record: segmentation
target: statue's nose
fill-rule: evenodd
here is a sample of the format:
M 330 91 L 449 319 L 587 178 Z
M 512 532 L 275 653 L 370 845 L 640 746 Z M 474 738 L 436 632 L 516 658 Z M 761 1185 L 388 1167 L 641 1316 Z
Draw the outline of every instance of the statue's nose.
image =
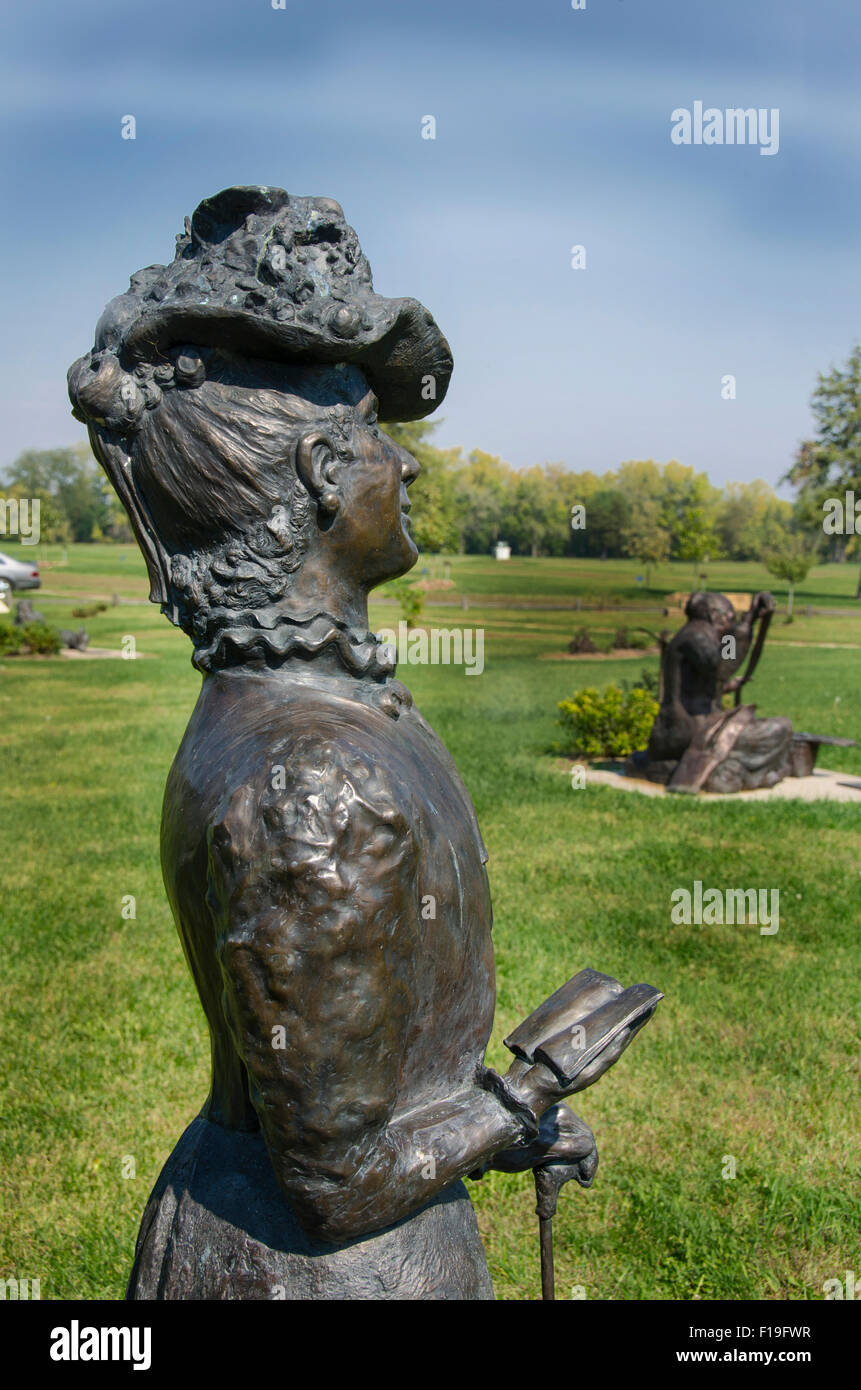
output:
M 417 477 L 421 470 L 421 466 L 414 456 L 401 447 L 400 452 L 401 474 L 403 482 L 408 485 Z

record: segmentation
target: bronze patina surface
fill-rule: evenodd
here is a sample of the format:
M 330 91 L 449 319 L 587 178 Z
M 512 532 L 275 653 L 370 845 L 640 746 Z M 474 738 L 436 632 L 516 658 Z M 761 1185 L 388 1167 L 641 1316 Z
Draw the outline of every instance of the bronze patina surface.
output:
M 417 301 L 376 295 L 367 262 L 337 202 L 255 187 L 230 189 L 201 204 L 179 238 L 174 262 L 140 271 L 99 320 L 94 348 L 69 370 L 70 399 L 127 510 L 148 565 L 152 598 L 192 640 L 202 691 L 166 784 L 161 855 L 166 888 L 212 1036 L 212 1084 L 208 1099 L 169 1157 L 144 1215 L 128 1295 L 132 1299 L 491 1298 L 492 1289 L 464 1176 L 558 1165 L 557 1178 L 591 1182 L 598 1159 L 591 1130 L 561 1102 L 600 1078 L 655 1009 L 659 993 L 586 971 L 521 1027 L 515 1062 L 504 1077 L 483 1064 L 494 1015 L 494 970 L 486 855 L 469 795 L 447 751 L 393 674 L 391 654 L 368 629 L 368 592 L 415 564 L 407 493 L 419 466 L 377 423 L 427 415 L 444 396 L 453 364 L 447 342 Z
M 731 793 L 773 786 L 788 776 L 803 776 L 812 772 L 820 743 L 851 745 L 853 741 L 794 732 L 790 719 L 782 717 L 756 718 L 756 706 L 741 704 L 741 689 L 751 679 L 760 658 L 775 605 L 771 593 L 756 593 L 745 613 L 737 615 L 730 600 L 720 593 L 692 593 L 685 606 L 686 623 L 663 647 L 661 662 L 660 705 L 646 750 L 630 759 L 630 771 L 666 785 L 669 792 L 694 794 L 698 792 Z M 723 697 L 733 694 L 735 706 L 725 710 Z

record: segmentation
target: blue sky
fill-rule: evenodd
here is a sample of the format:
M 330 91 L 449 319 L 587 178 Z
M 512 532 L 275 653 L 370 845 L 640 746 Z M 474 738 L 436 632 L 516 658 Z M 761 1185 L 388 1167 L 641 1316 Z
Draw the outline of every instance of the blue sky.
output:
M 68 413 L 64 371 L 90 344 L 99 312 L 139 267 L 172 259 L 175 235 L 201 198 L 233 183 L 265 183 L 338 198 L 359 235 L 380 293 L 415 295 L 429 306 L 452 344 L 456 366 L 437 442 L 483 448 L 521 466 L 550 460 L 602 472 L 631 457 L 678 458 L 722 481 L 763 477 L 776 484 L 811 425 L 808 404 L 818 370 L 843 361 L 861 332 L 860 15 L 856 0 L 654 0 L 586 0 L 586 10 L 572 11 L 570 0 L 361 0 L 288 0 L 282 12 L 266 0 L 41 1 L 6 9 L 2 22 L 5 358 L 1 467 L 23 448 L 71 444 L 85 434 Z M 780 108 L 780 149 L 770 158 L 751 146 L 674 146 L 671 113 L 698 100 L 711 107 Z M 587 269 L 571 270 L 573 244 L 586 246 Z M 721 377 L 735 375 L 737 399 L 721 399 Z M 121 118 L 136 116 L 136 140 L 121 139 Z M 420 138 L 424 115 L 436 117 L 437 139 Z

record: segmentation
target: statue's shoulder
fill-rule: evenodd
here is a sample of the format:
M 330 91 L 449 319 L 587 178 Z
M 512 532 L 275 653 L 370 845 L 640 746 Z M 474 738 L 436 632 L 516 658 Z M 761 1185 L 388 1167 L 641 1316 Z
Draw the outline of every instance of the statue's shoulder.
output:
M 462 831 L 479 839 L 481 859 L 486 859 L 471 801 L 447 749 L 412 704 L 408 690 L 394 682 L 360 698 L 350 698 L 349 688 L 293 683 L 286 687 L 237 680 L 210 683 L 196 710 L 172 770 L 166 794 L 167 837 L 234 845 L 238 859 L 259 855 L 282 858 L 292 837 L 308 845 L 314 836 L 337 842 L 339 855 L 365 862 L 385 845 L 411 854 L 438 822 L 429 803 L 456 805 Z M 448 822 L 446 834 L 459 832 Z
M 719 652 L 720 642 L 718 632 L 712 624 L 702 619 L 691 619 L 675 634 L 669 645 L 682 655 L 698 660 L 709 659 Z
M 359 693 L 350 682 L 277 681 L 256 676 L 217 675 L 205 681 L 180 749 L 181 757 L 203 763 L 266 759 L 276 748 L 283 750 L 301 738 L 307 748 L 309 737 L 337 748 L 364 742 L 379 754 L 380 746 L 391 740 L 402 711 L 411 708 L 411 698 L 405 688 L 394 682 Z
M 376 864 L 376 873 L 389 872 L 415 849 L 416 835 L 410 797 L 394 759 L 385 756 L 389 718 L 359 701 L 345 701 L 326 691 L 297 689 L 276 712 L 258 708 L 229 727 L 230 755 L 224 765 L 220 796 L 209 810 L 207 833 L 211 856 L 229 872 L 243 865 L 267 863 L 269 876 L 335 882 L 351 866 Z

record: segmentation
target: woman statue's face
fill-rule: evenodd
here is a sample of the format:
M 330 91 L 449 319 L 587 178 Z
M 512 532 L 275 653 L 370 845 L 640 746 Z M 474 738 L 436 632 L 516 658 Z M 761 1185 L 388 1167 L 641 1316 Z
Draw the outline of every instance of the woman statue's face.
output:
M 331 543 L 350 565 L 354 577 L 367 589 L 403 574 L 416 562 L 418 552 L 408 528 L 409 497 L 406 490 L 420 471 L 420 465 L 412 455 L 379 429 L 376 416 L 377 400 L 370 389 L 356 407 L 357 423 L 355 432 L 353 461 L 340 467 L 337 477 L 338 511 L 330 532 Z

